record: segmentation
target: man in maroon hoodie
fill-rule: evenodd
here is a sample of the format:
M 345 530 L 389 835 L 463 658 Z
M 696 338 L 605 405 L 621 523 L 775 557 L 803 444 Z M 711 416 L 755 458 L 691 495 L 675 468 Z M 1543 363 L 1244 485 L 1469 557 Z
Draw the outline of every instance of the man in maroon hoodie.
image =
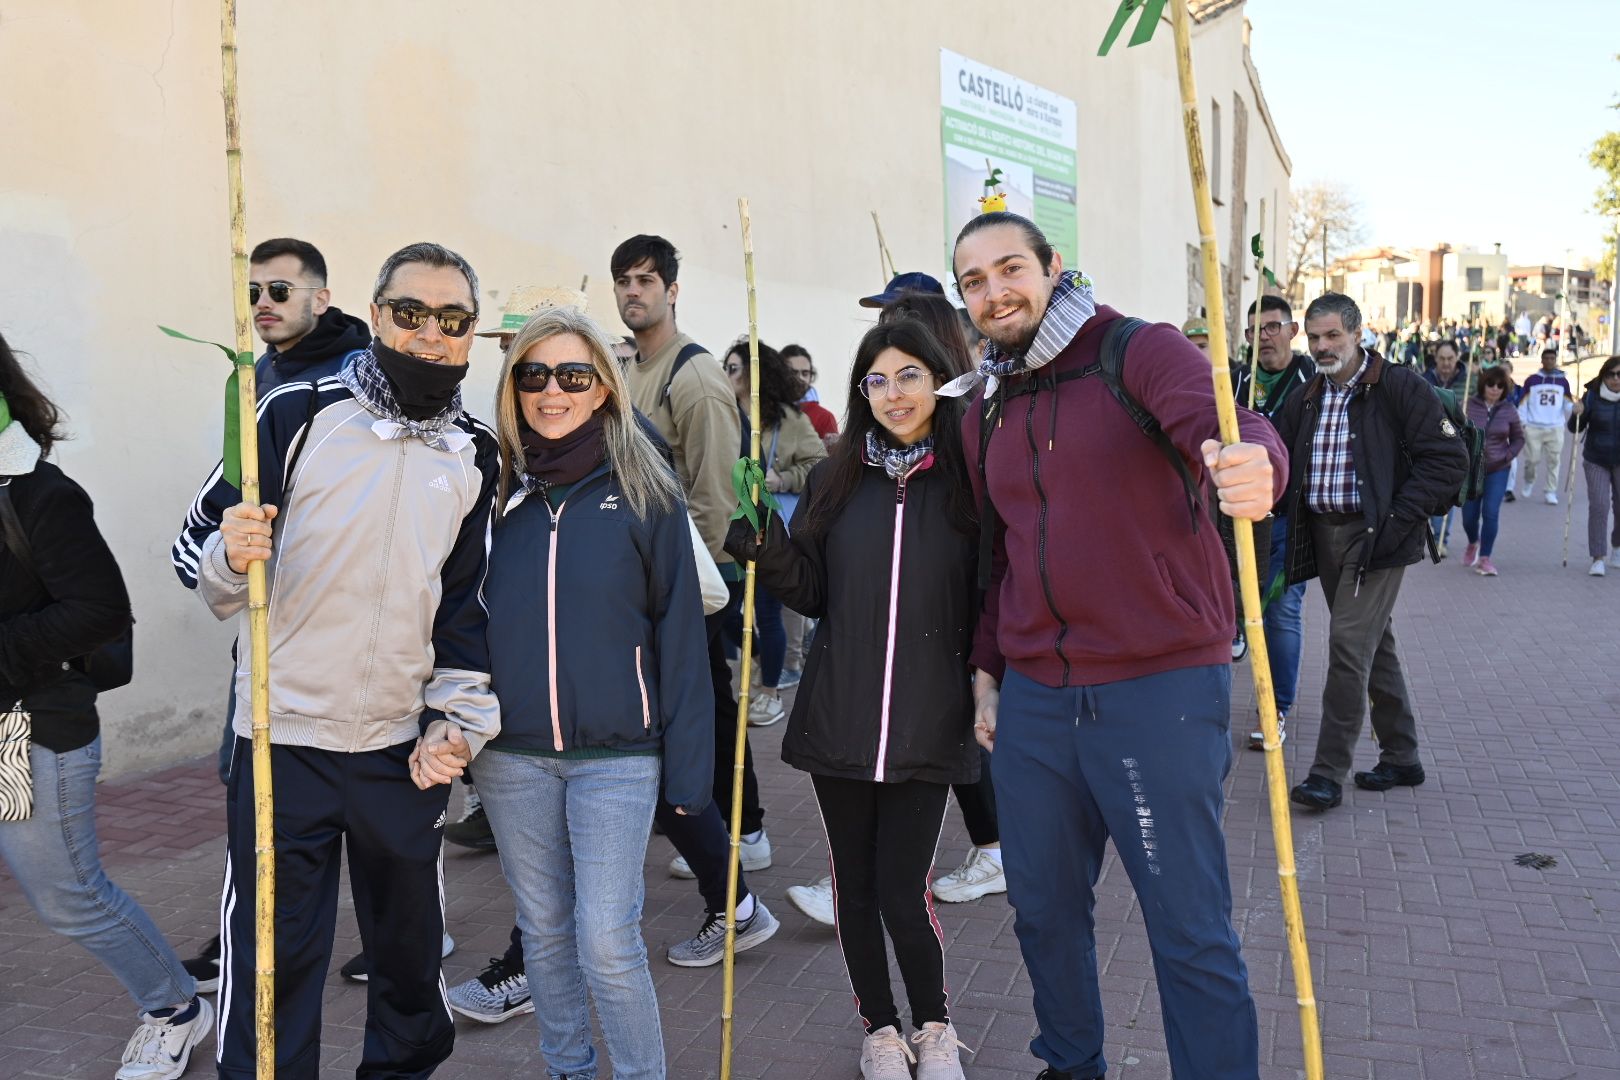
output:
M 1258 1073 L 1257 1020 L 1234 927 L 1221 816 L 1223 780 L 1230 766 L 1230 643 L 1234 604 L 1221 538 L 1193 499 L 1212 478 L 1224 513 L 1254 521 L 1267 515 L 1284 486 L 1288 456 L 1270 423 L 1240 408 L 1241 443 L 1221 448 L 1209 359 L 1170 324 L 1138 325 L 1124 354 L 1122 387 L 1160 426 L 1169 443 L 1158 446 L 1113 394 L 1098 369 L 1104 339 L 1122 315 L 1093 301 L 1089 280 L 1069 271 L 1033 223 L 1005 212 L 972 219 L 956 240 L 953 271 L 971 317 L 992 344 L 980 368 L 940 392 L 964 393 L 983 385 L 964 422 L 964 443 L 984 464 L 970 470 L 993 540 L 990 581 L 973 653 L 978 738 L 993 751 L 993 777 L 1015 928 L 1031 978 L 1039 1032 L 1030 1049 L 1047 1064 L 1041 1080 L 1080 1080 L 1104 1075 L 1103 1022 L 1094 944 L 1093 890 L 1110 836 L 1141 903 L 1154 960 L 1174 1076 L 1254 1080 Z

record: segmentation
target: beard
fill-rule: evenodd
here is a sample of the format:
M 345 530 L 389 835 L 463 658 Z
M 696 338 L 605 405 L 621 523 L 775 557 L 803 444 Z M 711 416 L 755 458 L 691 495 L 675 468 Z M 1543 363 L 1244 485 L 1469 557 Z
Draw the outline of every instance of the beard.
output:
M 1323 374 L 1330 377 L 1336 376 L 1345 370 L 1359 355 L 1359 347 L 1353 347 L 1350 351 L 1343 355 L 1332 352 L 1325 352 L 1317 353 L 1314 357 L 1318 370 Z
M 649 306 L 642 305 L 629 310 L 621 310 L 620 317 L 625 326 L 633 332 L 643 331 L 661 322 L 664 316 L 663 310 L 655 314 Z
M 280 321 L 264 326 L 255 325 L 255 330 L 262 341 L 267 345 L 276 346 L 286 342 L 300 340 L 314 329 L 318 321 L 312 310 L 312 305 L 306 305 L 303 311 L 280 313 Z
M 1034 316 L 1027 304 L 1021 304 L 1018 310 L 1021 314 L 1009 322 L 1000 322 L 986 319 L 987 325 L 975 323 L 982 334 L 1004 352 L 1013 355 L 1023 355 L 1032 345 L 1041 324 L 1041 318 Z

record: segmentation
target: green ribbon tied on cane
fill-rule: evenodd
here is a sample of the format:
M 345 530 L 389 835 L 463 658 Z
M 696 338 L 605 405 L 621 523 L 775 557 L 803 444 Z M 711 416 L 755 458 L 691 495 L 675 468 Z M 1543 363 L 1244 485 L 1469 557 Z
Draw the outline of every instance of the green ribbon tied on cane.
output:
M 0 394 L 0 433 L 9 427 L 12 422 L 12 417 L 4 394 Z
M 1166 6 L 1166 0 L 1122 0 L 1098 52 L 1098 56 L 1106 56 L 1134 12 L 1140 9 L 1143 13 L 1127 46 L 1134 47 L 1150 41 Z
M 783 510 L 773 494 L 767 490 L 765 484 L 765 470 L 758 460 L 744 457 L 734 464 L 732 472 L 733 487 L 738 500 L 738 506 L 729 519 L 733 521 L 747 519 L 756 532 L 763 532 L 769 515 L 762 519 L 759 510 L 761 504 L 768 512 L 773 510 L 780 516 Z M 758 505 L 752 494 L 756 489 L 759 493 Z
M 168 336 L 195 343 L 214 346 L 223 352 L 233 365 L 231 374 L 226 382 L 225 399 L 225 415 L 222 460 L 222 474 L 227 483 L 240 490 L 241 484 L 239 383 L 240 372 L 245 368 L 251 372 L 255 358 L 251 351 L 237 352 L 222 344 L 195 337 L 160 325 L 159 329 Z
M 1265 258 L 1261 234 L 1257 232 L 1251 239 L 1251 251 L 1265 280 L 1274 287 L 1280 287 L 1277 279 L 1269 267 L 1264 266 Z

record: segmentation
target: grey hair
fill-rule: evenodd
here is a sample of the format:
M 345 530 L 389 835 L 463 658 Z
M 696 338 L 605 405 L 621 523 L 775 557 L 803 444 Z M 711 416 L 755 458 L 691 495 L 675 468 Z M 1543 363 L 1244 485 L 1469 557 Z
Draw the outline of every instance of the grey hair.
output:
M 1362 326 L 1362 316 L 1359 308 L 1353 300 L 1344 294 L 1327 291 L 1310 302 L 1304 315 L 1307 320 L 1330 315 L 1335 315 L 1339 317 L 1343 329 L 1347 335 L 1358 335 Z
M 572 334 L 585 344 L 598 380 L 608 389 L 608 396 L 602 405 L 607 462 L 620 485 L 632 512 L 643 519 L 653 511 L 667 512 L 679 506 L 683 493 L 676 475 L 636 418 L 620 362 L 612 351 L 612 341 L 595 321 L 574 307 L 551 307 L 539 311 L 519 329 L 506 351 L 494 406 L 502 467 L 498 485 L 496 515 L 503 513 L 513 480 L 521 471 L 525 459 L 518 396 L 510 373 L 535 344 L 553 337 Z
M 473 300 L 473 311 L 476 316 L 479 311 L 479 292 L 477 275 L 468 262 L 459 254 L 440 244 L 429 242 L 417 242 L 406 246 L 393 253 L 384 262 L 379 272 L 374 289 L 373 302 L 380 303 L 393 275 L 400 267 L 408 264 L 419 263 L 434 267 L 452 267 L 460 271 L 468 282 Z

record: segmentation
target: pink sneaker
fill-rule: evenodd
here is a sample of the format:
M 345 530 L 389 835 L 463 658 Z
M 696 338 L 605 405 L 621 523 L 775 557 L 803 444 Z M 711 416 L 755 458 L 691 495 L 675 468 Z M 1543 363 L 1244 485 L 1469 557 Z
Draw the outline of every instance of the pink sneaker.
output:
M 1492 561 L 1489 557 L 1483 557 L 1478 559 L 1475 569 L 1477 573 L 1483 576 L 1498 576 L 1498 572 Z
M 1462 566 L 1466 568 L 1474 566 L 1478 560 L 1478 555 L 1479 545 L 1476 543 L 1471 543 L 1466 547 L 1462 562 Z

